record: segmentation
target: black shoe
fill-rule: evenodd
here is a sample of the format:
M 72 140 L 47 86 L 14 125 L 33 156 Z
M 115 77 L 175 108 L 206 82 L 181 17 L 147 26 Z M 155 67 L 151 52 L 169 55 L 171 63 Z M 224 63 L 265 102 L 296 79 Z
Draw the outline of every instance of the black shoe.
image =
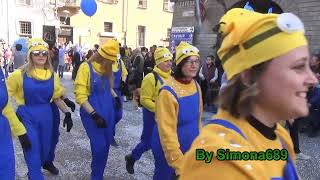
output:
M 43 165 L 43 169 L 44 169 L 48 170 L 51 174 L 58 175 L 59 174 L 59 170 L 55 167 L 53 163 L 46 163 Z
M 110 144 L 111 146 L 115 147 L 119 147 L 118 143 L 116 142 L 114 138 L 113 138 Z
M 126 169 L 129 174 L 134 174 L 134 168 L 135 160 L 133 159 L 131 154 L 125 156 L 126 165 Z

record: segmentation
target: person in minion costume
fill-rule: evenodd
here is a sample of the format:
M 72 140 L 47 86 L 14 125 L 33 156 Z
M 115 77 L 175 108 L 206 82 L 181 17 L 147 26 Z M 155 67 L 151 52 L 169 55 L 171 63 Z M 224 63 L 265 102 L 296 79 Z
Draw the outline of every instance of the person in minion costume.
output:
M 128 74 L 128 72 L 122 59 L 121 58 L 120 54 L 117 58 L 118 58 L 116 62 L 112 64 L 112 68 L 114 80 L 114 83 L 112 93 L 114 98 L 115 112 L 115 118 L 114 129 L 113 138 L 111 144 L 113 146 L 117 147 L 118 145 L 114 138 L 115 134 L 116 124 L 122 119 L 123 113 L 123 99 L 121 91 L 121 81 L 124 82 L 125 82 Z
M 90 141 L 92 157 L 91 168 L 91 180 L 102 180 L 103 178 L 104 170 L 107 162 L 110 144 L 113 138 L 114 118 L 114 102 L 112 94 L 113 83 L 114 81 L 113 77 L 112 64 L 117 62 L 119 54 L 119 43 L 115 40 L 109 40 L 104 45 L 99 48 L 97 52 L 92 55 L 87 62 L 82 63 L 79 68 L 78 73 L 74 85 L 76 101 L 81 107 L 80 112 L 82 122 Z
M 155 116 L 156 124 L 153 131 L 152 147 L 152 151 L 155 161 L 154 180 L 164 180 L 174 178 L 180 174 L 185 152 L 189 149 L 194 139 L 198 136 L 201 125 L 202 101 L 201 89 L 197 82 L 194 79 L 199 71 L 200 61 L 199 50 L 195 47 L 185 42 L 181 42 L 176 48 L 176 56 L 175 61 L 176 65 L 176 69 L 172 76 L 166 82 L 161 88 L 155 106 Z
M 308 89 L 318 83 L 309 66 L 309 55 L 308 44 L 304 32 L 304 26 L 300 19 L 292 13 L 272 14 L 262 14 L 244 9 L 236 8 L 227 12 L 220 20 L 223 25 L 220 30 L 223 35 L 223 40 L 218 52 L 220 58 L 227 76 L 228 82 L 219 95 L 219 110 L 202 130 L 200 134 L 195 140 L 186 155 L 180 179 L 216 179 L 263 180 L 278 179 L 295 180 L 299 179 L 295 166 L 295 155 L 292 142 L 288 133 L 279 123 L 282 120 L 291 119 L 308 115 L 308 105 L 306 97 Z M 205 158 L 207 163 L 200 158 L 196 159 L 198 150 L 215 153 L 211 159 Z M 239 152 L 237 156 L 230 159 L 228 152 Z M 267 149 L 272 149 L 268 156 Z M 259 153 L 259 158 L 254 154 Z
M 22 122 L 26 128 L 32 145 L 31 149 L 25 150 L 24 148 L 24 155 L 28 170 L 28 178 L 30 179 L 43 180 L 44 178 L 41 169 L 49 153 L 52 139 L 52 134 L 47 132 L 52 132 L 53 116 L 51 106 L 51 102 L 54 102 L 59 108 L 59 109 L 65 113 L 64 124 L 66 124 L 68 130 L 73 126 L 71 115 L 63 102 L 60 98 L 64 93 L 64 88 L 61 86 L 59 78 L 53 71 L 48 58 L 48 44 L 39 38 L 33 38 L 28 41 L 28 46 L 27 63 L 19 69 L 13 72 L 8 79 L 7 85 L 9 97 L 13 96 L 18 106 L 16 113 L 18 117 Z
M 126 168 L 129 174 L 134 174 L 134 165 L 135 161 L 139 160 L 143 153 L 151 149 L 152 136 L 155 123 L 155 111 L 156 107 L 155 102 L 159 94 L 159 91 L 161 87 L 171 75 L 172 60 L 173 56 L 167 48 L 158 47 L 154 53 L 156 65 L 151 73 L 147 74 L 144 78 L 142 82 L 141 91 L 141 97 L 140 102 L 143 107 L 143 128 L 140 143 L 136 145 L 132 152 L 125 157 L 126 163 Z
M 0 111 L 1 109 L 0 118 L 0 148 L 1 146 L 0 153 L 0 179 L 13 180 L 15 179 L 15 161 L 14 148 L 12 140 L 12 135 L 18 137 L 23 149 L 27 150 L 31 148 L 31 144 L 25 129 L 24 125 L 20 122 L 13 109 L 11 103 L 10 99 L 8 95 L 6 84 L 5 77 L 0 66 Z

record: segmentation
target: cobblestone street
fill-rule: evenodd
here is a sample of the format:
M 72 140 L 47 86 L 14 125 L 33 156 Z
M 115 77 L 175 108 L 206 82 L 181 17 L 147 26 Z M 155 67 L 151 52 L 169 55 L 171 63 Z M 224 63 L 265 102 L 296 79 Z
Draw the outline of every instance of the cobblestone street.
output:
M 124 116 L 117 126 L 116 136 L 116 140 L 119 144 L 119 148 L 110 147 L 109 157 L 105 173 L 105 179 L 117 180 L 126 179 L 148 180 L 152 178 L 154 166 L 153 161 L 153 157 L 151 151 L 145 153 L 135 166 L 135 174 L 131 175 L 126 172 L 125 165 L 124 156 L 129 153 L 139 140 L 142 128 L 142 113 L 136 110 L 131 101 L 124 103 Z M 61 172 L 58 176 L 52 176 L 46 171 L 44 171 L 47 180 L 87 180 L 90 176 L 90 168 L 91 154 L 89 141 L 80 119 L 79 111 L 79 107 L 78 105 L 74 115 L 73 113 L 74 126 L 70 133 L 67 133 L 60 125 L 60 141 L 57 146 L 55 164 Z M 298 168 L 302 179 L 309 180 L 316 180 L 320 179 L 320 175 L 319 171 L 320 165 L 319 158 L 320 160 L 320 137 L 310 139 L 306 135 L 301 135 L 300 139 L 301 143 L 301 150 L 306 154 L 312 157 L 310 160 L 298 161 Z M 23 158 L 23 154 L 20 146 L 16 138 L 15 142 L 16 162 L 16 171 L 18 180 L 23 180 L 27 179 L 27 169 Z M 62 82 L 68 91 L 67 95 L 69 98 L 74 100 L 73 88 L 70 74 L 65 72 L 65 76 Z M 204 113 L 204 119 L 205 119 L 211 116 L 209 113 Z

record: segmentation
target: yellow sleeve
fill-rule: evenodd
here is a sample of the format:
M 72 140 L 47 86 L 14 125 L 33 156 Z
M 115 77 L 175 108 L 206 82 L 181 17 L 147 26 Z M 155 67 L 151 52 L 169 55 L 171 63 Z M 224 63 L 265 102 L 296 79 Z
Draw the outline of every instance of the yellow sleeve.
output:
M 54 74 L 54 91 L 52 99 L 58 99 L 62 97 L 65 93 L 65 89 L 62 85 L 58 76 L 55 72 Z
M 121 60 L 122 74 L 121 76 L 123 77 L 128 75 L 128 72 L 123 61 Z
M 88 100 L 88 96 L 90 95 L 90 71 L 88 63 L 82 63 L 79 68 L 76 79 L 74 83 L 74 90 L 76 101 L 79 105 L 81 105 L 86 101 Z
M 141 87 L 140 101 L 141 105 L 147 109 L 152 112 L 155 112 L 155 99 L 153 98 L 154 92 L 156 87 L 155 86 L 154 78 L 152 73 L 150 73 L 143 79 Z
M 182 164 L 183 160 L 183 154 L 180 149 L 180 144 L 178 140 L 177 130 L 178 114 L 178 104 L 176 99 L 170 92 L 166 90 L 162 90 L 160 93 L 156 102 L 156 110 L 155 114 L 158 127 L 159 134 L 162 147 L 167 161 L 170 167 L 175 168 L 176 174 L 180 174 Z
M 14 97 L 15 101 L 16 101 L 17 105 L 21 105 L 25 104 L 24 100 L 23 89 L 23 76 L 20 70 L 16 70 L 8 77 L 7 84 L 8 96 L 10 97 Z
M 11 102 L 10 97 L 8 97 L 8 102 L 6 106 L 4 108 L 2 112 L 3 115 L 7 118 L 11 128 L 11 131 L 14 136 L 18 136 L 22 135 L 26 133 L 26 130 L 24 126 L 19 120 L 10 102 Z

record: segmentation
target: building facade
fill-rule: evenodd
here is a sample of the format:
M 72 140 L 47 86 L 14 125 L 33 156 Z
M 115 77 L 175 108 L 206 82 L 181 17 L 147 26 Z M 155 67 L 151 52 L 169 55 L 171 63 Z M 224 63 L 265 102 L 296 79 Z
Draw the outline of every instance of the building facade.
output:
M 175 27 L 186 27 L 195 26 L 194 40 L 193 41 L 196 46 L 199 47 L 202 57 L 206 56 L 210 54 L 214 54 L 213 48 L 215 41 L 216 36 L 212 29 L 218 22 L 221 17 L 227 9 L 240 0 L 199 0 L 201 3 L 199 16 L 197 16 L 196 5 L 196 0 L 171 0 L 175 2 L 175 7 L 172 26 Z M 306 31 L 306 35 L 308 39 L 311 53 L 319 53 L 320 51 L 320 1 L 310 0 L 272 0 L 275 2 L 286 12 L 292 12 L 297 15 L 301 18 L 305 25 Z
M 43 37 L 43 31 L 44 25 L 51 26 L 56 26 L 57 22 L 55 15 L 54 7 L 50 4 L 48 0 L 0 0 L 0 20 L 1 24 L 0 29 L 0 39 L 2 39 L 10 44 L 12 44 L 17 38 L 22 37 Z
M 71 24 L 74 28 L 73 34 L 74 42 L 84 46 L 89 46 L 91 47 L 95 44 L 102 44 L 110 38 L 115 38 L 122 44 L 132 48 L 141 47 L 149 47 L 155 44 L 163 46 L 168 46 L 169 44 L 170 31 L 172 23 L 173 11 L 174 4 L 168 0 L 100 0 L 96 0 L 97 4 L 97 12 L 91 17 L 86 16 L 81 10 L 78 14 L 71 17 Z

